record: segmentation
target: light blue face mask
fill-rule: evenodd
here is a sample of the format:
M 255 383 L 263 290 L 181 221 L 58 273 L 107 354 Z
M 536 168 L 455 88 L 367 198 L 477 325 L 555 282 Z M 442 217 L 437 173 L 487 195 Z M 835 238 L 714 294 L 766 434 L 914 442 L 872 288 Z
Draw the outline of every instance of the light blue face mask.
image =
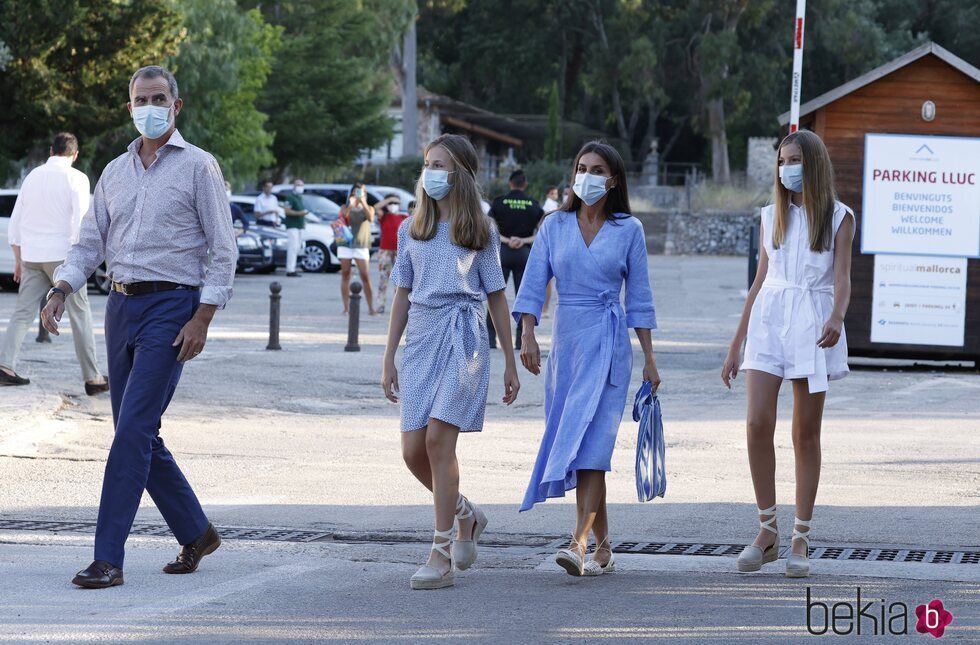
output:
M 443 199 L 450 191 L 453 185 L 448 182 L 448 177 L 450 171 L 425 168 L 422 173 L 423 188 L 429 197 L 437 201 Z
M 589 173 L 578 173 L 573 184 L 573 192 L 586 204 L 591 206 L 598 202 L 607 193 L 606 182 L 609 178 L 601 175 L 597 175 Z
M 140 106 L 133 108 L 132 115 L 135 127 L 142 135 L 150 139 L 157 139 L 167 132 L 171 125 L 170 116 L 171 107 L 153 106 Z
M 779 173 L 780 181 L 786 189 L 794 193 L 802 193 L 803 189 L 803 169 L 802 164 L 795 164 L 791 165 L 779 166 Z

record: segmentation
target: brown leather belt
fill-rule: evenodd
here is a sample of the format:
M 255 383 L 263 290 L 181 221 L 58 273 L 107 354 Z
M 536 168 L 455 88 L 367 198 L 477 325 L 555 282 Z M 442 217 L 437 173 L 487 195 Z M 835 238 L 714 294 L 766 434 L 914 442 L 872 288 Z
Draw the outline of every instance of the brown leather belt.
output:
M 168 291 L 181 289 L 182 290 L 198 291 L 199 287 L 164 281 L 145 281 L 147 282 L 125 283 L 112 282 L 112 290 L 119 293 L 129 296 L 138 295 L 142 295 L 150 293 Z

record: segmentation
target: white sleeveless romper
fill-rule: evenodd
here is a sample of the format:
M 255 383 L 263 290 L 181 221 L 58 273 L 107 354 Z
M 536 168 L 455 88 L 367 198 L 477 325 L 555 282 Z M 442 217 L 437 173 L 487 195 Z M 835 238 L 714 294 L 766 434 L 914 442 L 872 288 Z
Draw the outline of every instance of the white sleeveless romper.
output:
M 790 203 L 789 226 L 779 250 L 773 247 L 775 205 L 765 206 L 761 212 L 764 247 L 768 256 L 768 268 L 765 280 L 751 310 L 742 370 L 759 370 L 788 379 L 807 378 L 810 393 L 827 391 L 829 380 L 841 379 L 848 374 L 846 335 L 843 329 L 836 345 L 826 349 L 816 346 L 833 308 L 834 296 L 834 240 L 829 251 L 813 252 L 809 245 L 808 226 L 804 209 Z M 844 218 L 854 211 L 837 201 L 833 218 L 833 232 L 834 238 Z

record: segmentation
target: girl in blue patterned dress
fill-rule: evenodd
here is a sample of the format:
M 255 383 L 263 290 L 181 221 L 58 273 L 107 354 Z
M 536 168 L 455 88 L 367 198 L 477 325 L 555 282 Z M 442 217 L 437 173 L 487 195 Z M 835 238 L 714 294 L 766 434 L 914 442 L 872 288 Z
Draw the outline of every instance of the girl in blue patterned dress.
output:
M 475 562 L 477 541 L 488 522 L 483 512 L 459 492 L 459 470 L 455 450 L 459 433 L 482 431 L 489 383 L 489 348 L 484 301 L 502 339 L 510 338 L 510 325 L 499 254 L 500 238 L 490 218 L 483 214 L 476 176 L 478 165 L 477 154 L 468 139 L 458 135 L 441 135 L 424 150 L 424 169 L 416 190 L 415 214 L 399 226 L 398 252 L 390 280 L 397 288 L 392 307 L 382 378 L 385 395 L 392 403 L 401 400 L 402 455 L 411 473 L 434 494 L 435 532 L 428 562 L 411 578 L 412 589 L 435 589 L 454 585 L 454 568 L 465 570 Z M 504 404 L 512 404 L 520 388 L 513 351 L 505 351 Z M 399 374 L 395 364 L 395 353 L 404 332 L 406 341 Z M 454 542 L 452 531 L 455 518 L 459 528 Z
M 577 488 L 577 516 L 571 544 L 557 554 L 556 560 L 571 576 L 598 575 L 613 568 L 606 504 L 605 473 L 611 470 L 611 458 L 629 392 L 633 355 L 628 329 L 633 328 L 644 353 L 643 380 L 651 381 L 654 391 L 661 385 L 652 346 L 651 331 L 657 324 L 648 274 L 646 241 L 641 222 L 630 215 L 625 166 L 617 150 L 602 142 L 589 142 L 578 152 L 573 169 L 575 176 L 573 191 L 559 210 L 545 217 L 535 240 L 513 310 L 514 318 L 523 318 L 521 362 L 535 376 L 541 372 L 541 356 L 533 331 L 540 320 L 548 282 L 554 277 L 558 297 L 552 344 L 545 371 L 545 430 L 521 510 L 529 510 L 535 504 Z M 586 560 L 586 546 L 591 532 L 595 537 L 597 548 L 593 558 Z M 625 285 L 625 310 L 620 304 Z

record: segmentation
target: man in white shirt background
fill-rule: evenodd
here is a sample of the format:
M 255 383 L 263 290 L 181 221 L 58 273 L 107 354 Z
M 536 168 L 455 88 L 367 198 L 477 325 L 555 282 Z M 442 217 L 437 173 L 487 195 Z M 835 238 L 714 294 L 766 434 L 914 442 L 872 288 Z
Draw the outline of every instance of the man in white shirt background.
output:
M 273 183 L 271 180 L 264 180 L 261 187 L 262 191 L 256 199 L 253 212 L 258 221 L 276 226 L 278 226 L 284 214 L 284 210 L 279 204 L 278 197 L 272 193 Z
M 31 171 L 24 180 L 9 222 L 8 239 L 14 251 L 15 261 L 14 280 L 19 283 L 18 298 L 0 349 L 0 385 L 26 385 L 31 381 L 15 373 L 16 361 L 22 343 L 37 314 L 39 302 L 55 284 L 54 271 L 67 258 L 69 246 L 78 240 L 81 221 L 89 209 L 90 185 L 87 175 L 71 167 L 79 155 L 77 138 L 69 133 L 59 133 L 54 138 L 47 162 Z M 82 369 L 86 392 L 92 396 L 107 391 L 109 386 L 97 367 L 92 317 L 87 291 L 84 287 L 69 297 L 66 303 L 77 357 Z

